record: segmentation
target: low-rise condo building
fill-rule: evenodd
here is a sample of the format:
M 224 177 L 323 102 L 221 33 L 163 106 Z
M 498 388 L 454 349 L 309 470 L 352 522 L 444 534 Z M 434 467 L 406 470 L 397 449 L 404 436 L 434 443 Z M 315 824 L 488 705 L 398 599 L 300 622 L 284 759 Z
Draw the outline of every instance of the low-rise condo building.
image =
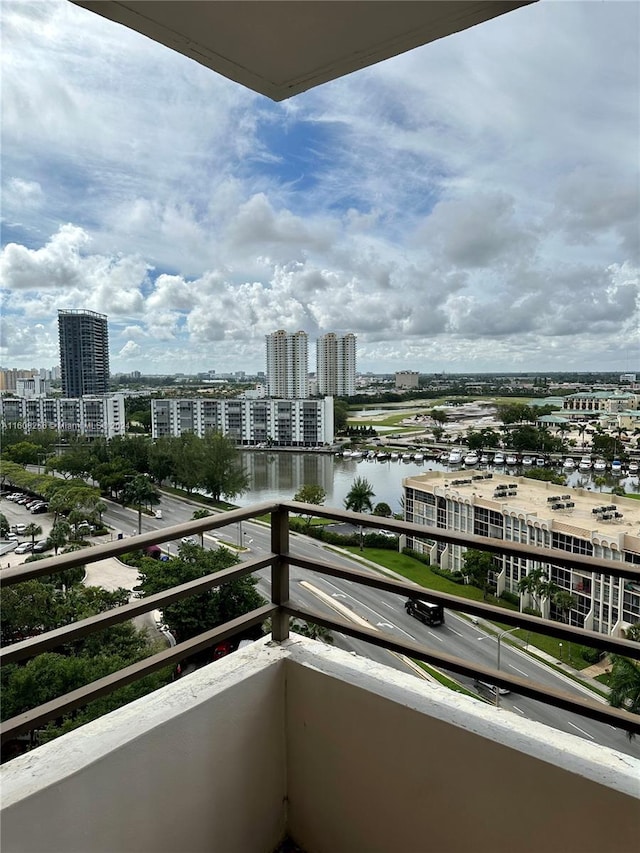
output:
M 564 551 L 569 553 L 640 565 L 640 503 L 631 499 L 583 489 L 572 489 L 527 478 L 495 474 L 445 473 L 436 471 L 403 480 L 406 521 L 433 527 Z M 640 584 L 576 567 L 568 570 L 550 563 L 550 578 L 560 589 L 571 593 L 574 603 L 569 613 L 560 613 L 549 599 L 537 603 L 546 617 L 568 620 L 574 626 L 616 635 L 640 619 Z M 518 582 L 541 564 L 535 561 L 500 555 L 495 557 L 497 595 L 505 591 L 518 594 Z M 428 553 L 433 564 L 452 571 L 463 570 L 465 546 L 409 538 L 408 545 L 421 553 Z M 521 597 L 521 608 L 532 603 L 524 593 Z

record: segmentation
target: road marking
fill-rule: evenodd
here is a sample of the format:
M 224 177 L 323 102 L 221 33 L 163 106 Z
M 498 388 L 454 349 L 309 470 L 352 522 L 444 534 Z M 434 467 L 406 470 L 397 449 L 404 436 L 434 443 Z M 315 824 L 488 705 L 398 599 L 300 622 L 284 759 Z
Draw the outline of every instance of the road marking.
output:
M 443 642 L 443 639 L 432 632 L 431 631 L 427 631 L 428 635 L 429 634 L 436 639 L 441 642 Z
M 528 678 L 529 677 L 528 674 L 517 667 L 511 664 L 509 664 L 509 667 L 512 668 L 524 676 Z
M 448 630 L 452 631 L 455 634 L 461 637 L 465 636 L 460 632 L 454 629 L 449 626 L 447 626 Z
M 375 627 L 386 627 L 392 629 L 396 628 L 395 627 L 395 626 L 388 622 L 377 622 Z
M 381 602 L 382 604 L 390 609 L 394 610 L 395 612 L 396 608 L 394 606 L 389 604 L 389 603 L 382 601 Z
M 372 628 L 371 624 L 351 611 L 348 607 L 336 601 L 329 595 L 308 582 L 303 580 L 300 585 L 308 590 L 327 604 L 343 616 L 362 627 Z
M 568 725 L 572 726 L 575 729 L 580 732 L 584 735 L 592 740 L 596 739 L 591 735 L 571 722 L 567 721 Z
M 346 597 L 350 598 L 360 607 L 367 609 L 377 617 L 377 618 L 382 620 L 384 618 L 381 613 L 379 613 L 371 607 L 360 600 L 357 597 L 350 594 L 346 594 Z M 412 640 L 416 640 L 415 636 L 406 631 L 398 626 L 392 625 L 391 627 L 403 633 Z M 334 589 L 340 591 L 336 585 L 325 579 L 323 579 L 326 584 Z M 301 581 L 300 583 L 304 585 L 307 582 Z
M 512 705 L 513 709 L 520 713 L 521 715 L 526 716 L 525 714 L 521 709 L 514 705 Z
M 342 593 L 333 593 L 332 596 L 334 598 L 346 598 L 346 595 Z

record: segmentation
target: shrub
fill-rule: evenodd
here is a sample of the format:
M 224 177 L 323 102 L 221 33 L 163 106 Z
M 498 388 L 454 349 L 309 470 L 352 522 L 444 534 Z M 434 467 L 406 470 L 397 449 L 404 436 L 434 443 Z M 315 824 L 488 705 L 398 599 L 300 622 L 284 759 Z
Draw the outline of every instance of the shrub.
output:
M 583 659 L 590 663 L 595 663 L 599 662 L 602 656 L 602 652 L 600 650 L 590 647 L 581 647 L 580 652 Z
M 501 594 L 500 598 L 514 605 L 519 605 L 519 600 L 520 600 L 518 595 L 507 590 L 504 590 Z
M 529 607 L 524 607 L 522 612 L 528 615 L 536 616 L 537 617 L 541 617 L 542 615 L 541 611 L 535 608 Z

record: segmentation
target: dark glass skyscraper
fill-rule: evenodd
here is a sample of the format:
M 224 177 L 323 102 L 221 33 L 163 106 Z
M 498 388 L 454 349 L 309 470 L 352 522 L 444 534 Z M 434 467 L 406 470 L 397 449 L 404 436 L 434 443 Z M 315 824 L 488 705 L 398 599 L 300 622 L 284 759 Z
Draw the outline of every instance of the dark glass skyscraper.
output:
M 87 394 L 106 394 L 109 389 L 109 353 L 107 316 L 86 310 L 58 310 L 61 379 L 64 397 L 80 397 Z

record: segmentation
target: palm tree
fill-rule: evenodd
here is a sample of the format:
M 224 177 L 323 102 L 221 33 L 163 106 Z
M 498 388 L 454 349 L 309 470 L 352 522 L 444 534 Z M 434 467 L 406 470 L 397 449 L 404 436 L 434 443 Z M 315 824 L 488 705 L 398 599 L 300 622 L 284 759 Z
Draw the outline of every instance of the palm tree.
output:
M 640 668 L 633 660 L 620 656 L 611 656 L 613 664 L 609 681 L 610 692 L 609 697 L 609 705 L 618 708 L 623 708 L 632 713 L 640 714 Z M 629 737 L 634 736 L 630 733 Z
M 143 474 L 138 474 L 128 481 L 123 490 L 122 495 L 124 505 L 132 505 L 137 509 L 138 515 L 138 534 L 140 534 L 142 525 L 141 520 L 143 507 L 154 505 L 160 502 L 160 496 L 158 491 L 147 476 Z
M 31 521 L 26 527 L 24 531 L 26 535 L 31 537 L 32 550 L 35 543 L 35 538 L 41 534 L 42 534 L 42 527 L 38 525 Z
M 375 495 L 372 486 L 366 478 L 360 477 L 356 477 L 344 501 L 345 509 L 360 513 L 367 512 L 372 512 L 373 507 L 372 500 Z M 360 537 L 360 550 L 363 551 L 363 529 L 361 524 L 359 533 Z
M 49 537 L 50 542 L 54 549 L 54 553 L 57 557 L 58 550 L 66 545 L 70 531 L 70 525 L 64 521 L 58 521 L 53 526 L 50 532 Z
M 332 632 L 323 626 L 310 622 L 299 620 L 293 620 L 291 626 L 291 630 L 311 639 L 318 640 L 327 644 L 334 644 L 334 639 Z
M 204 509 L 199 509 L 194 511 L 192 515 L 192 519 L 195 520 L 207 517 L 211 515 L 211 514 L 208 510 L 203 508 Z M 204 548 L 204 530 L 200 534 L 201 543 L 201 547 Z

